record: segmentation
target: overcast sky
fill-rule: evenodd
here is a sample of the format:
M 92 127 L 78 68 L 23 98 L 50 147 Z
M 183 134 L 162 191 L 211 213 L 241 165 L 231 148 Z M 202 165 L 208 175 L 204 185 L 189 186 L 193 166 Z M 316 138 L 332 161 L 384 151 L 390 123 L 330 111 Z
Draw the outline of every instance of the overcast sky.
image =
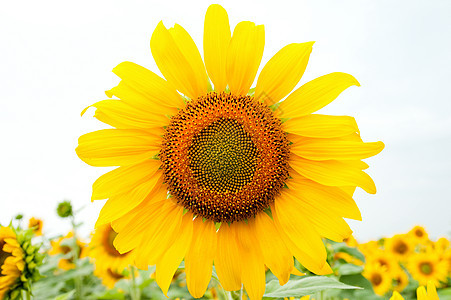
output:
M 383 141 L 387 146 L 381 154 L 369 160 L 369 173 L 376 183 L 379 193 L 370 196 L 359 190 L 354 196 L 362 212 L 363 222 L 349 222 L 357 238 L 362 241 L 407 231 L 416 224 L 424 225 L 434 238 L 451 232 L 451 202 L 449 191 L 451 184 L 451 98 L 449 91 L 451 75 L 451 1 L 395 1 L 391 0 L 365 1 L 239 1 L 220 2 L 228 12 L 232 28 L 243 19 L 265 25 L 266 41 L 263 63 L 287 43 L 316 41 L 308 67 L 301 83 L 331 72 L 339 71 L 353 74 L 363 86 L 349 88 L 321 113 L 355 116 L 365 141 Z M 64 199 L 72 200 L 76 209 L 85 206 L 78 219 L 85 222 L 84 232 L 89 232 L 104 201 L 90 202 L 91 185 L 106 169 L 90 167 L 78 159 L 74 150 L 81 134 L 105 127 L 90 116 L 79 117 L 83 108 L 106 97 L 104 92 L 117 84 L 119 80 L 110 70 L 122 61 L 132 61 L 159 73 L 151 55 L 149 43 L 152 32 L 161 19 L 168 28 L 177 23 L 185 27 L 202 50 L 203 22 L 205 13 L 210 1 L 4 1 L 0 14 L 0 223 L 5 224 L 18 212 L 45 219 L 44 230 L 51 234 L 64 233 L 70 226 L 57 218 L 54 211 L 58 202 Z

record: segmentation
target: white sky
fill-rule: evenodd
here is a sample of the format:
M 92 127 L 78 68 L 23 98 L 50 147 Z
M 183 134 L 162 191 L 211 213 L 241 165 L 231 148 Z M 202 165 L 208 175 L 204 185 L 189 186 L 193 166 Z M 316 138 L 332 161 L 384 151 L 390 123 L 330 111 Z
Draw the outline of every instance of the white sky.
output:
M 232 29 L 240 20 L 250 20 L 266 26 L 266 44 L 263 63 L 287 43 L 316 41 L 309 65 L 301 83 L 331 72 L 339 71 L 353 74 L 362 84 L 361 88 L 351 87 L 322 112 L 331 114 L 355 116 L 365 141 L 383 140 L 387 147 L 380 155 L 369 160 L 369 173 L 376 182 L 378 193 L 374 196 L 358 191 L 355 198 L 363 214 L 363 222 L 350 222 L 357 238 L 364 240 L 406 231 L 416 224 L 424 225 L 434 238 L 451 232 L 451 207 L 449 191 L 451 183 L 451 99 L 449 91 L 451 75 L 451 1 L 394 1 L 390 0 L 346 1 L 241 1 L 222 2 L 228 12 Z M 36 216 L 45 219 L 45 230 L 51 234 L 63 233 L 70 227 L 54 213 L 57 203 L 63 199 L 71 199 L 76 208 L 85 207 L 78 219 L 85 222 L 84 231 L 88 232 L 93 225 L 103 202 L 90 203 L 91 184 L 106 170 L 87 166 L 77 158 L 74 151 L 79 135 L 102 128 L 102 124 L 89 116 L 80 118 L 82 108 L 106 98 L 104 92 L 117 84 L 118 80 L 110 69 L 126 59 L 158 72 L 149 48 L 150 35 L 161 19 L 168 28 L 177 22 L 188 30 L 202 50 L 203 20 L 209 1 L 42 1 L 3 1 L 0 13 L 0 169 L 0 223 L 6 224 L 19 211 L 27 217 Z

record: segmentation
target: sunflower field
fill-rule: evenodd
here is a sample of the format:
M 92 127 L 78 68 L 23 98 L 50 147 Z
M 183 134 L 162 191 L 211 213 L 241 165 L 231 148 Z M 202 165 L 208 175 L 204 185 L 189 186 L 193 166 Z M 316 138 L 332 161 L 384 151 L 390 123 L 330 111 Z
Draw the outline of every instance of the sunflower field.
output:
M 3 247 L 0 252 L 0 260 L 2 272 L 0 279 L 0 299 L 132 299 L 195 299 L 189 292 L 186 279 L 186 266 L 182 261 L 171 280 L 167 298 L 158 285 L 156 279 L 155 266 L 144 269 L 139 269 L 133 265 L 134 251 L 120 254 L 113 245 L 113 241 L 117 234 L 109 225 L 99 227 L 89 236 L 79 236 L 76 229 L 82 224 L 76 222 L 70 202 L 62 202 L 58 208 L 58 213 L 62 218 L 61 222 L 71 222 L 74 229 L 63 236 L 49 237 L 45 235 L 45 221 L 32 217 L 27 221 L 21 216 L 16 217 L 9 225 L 0 227 L 0 243 Z M 361 243 L 351 236 L 341 243 L 323 239 L 327 252 L 327 261 L 334 272 L 326 276 L 315 275 L 296 261 L 289 282 L 281 286 L 277 279 L 267 267 L 266 272 L 266 285 L 263 299 L 314 299 L 318 300 L 359 299 L 451 299 L 451 244 L 448 238 L 442 237 L 434 241 L 429 239 L 427 231 L 422 226 L 415 226 L 409 232 Z M 205 294 L 200 299 L 224 300 L 239 299 L 249 299 L 245 290 L 231 292 L 224 290 L 214 269 Z

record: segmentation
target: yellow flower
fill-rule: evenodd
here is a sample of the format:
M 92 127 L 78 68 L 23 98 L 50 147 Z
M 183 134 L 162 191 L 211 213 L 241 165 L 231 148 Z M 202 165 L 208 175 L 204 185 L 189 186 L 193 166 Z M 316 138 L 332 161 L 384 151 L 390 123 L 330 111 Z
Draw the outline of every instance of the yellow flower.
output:
M 64 270 L 69 270 L 75 268 L 75 266 L 72 255 L 74 245 L 73 240 L 74 237 L 73 232 L 69 232 L 66 236 L 62 237 L 55 241 L 55 240 L 51 241 L 51 245 L 52 247 L 49 252 L 50 255 L 57 255 L 61 254 L 65 256 L 59 260 L 58 267 Z M 77 239 L 76 242 L 78 249 L 76 249 L 76 253 L 78 254 L 78 258 L 83 258 L 86 254 L 86 244 L 83 242 Z
M 89 133 L 80 137 L 76 152 L 83 161 L 93 166 L 120 166 L 114 170 L 102 176 L 94 183 L 92 199 L 108 199 L 97 220 L 97 226 L 110 223 L 118 235 L 113 243 L 120 253 L 136 250 L 135 264 L 141 269 L 156 264 L 156 281 L 166 295 L 174 272 L 184 258 L 188 288 L 193 297 L 202 297 L 211 278 L 213 261 L 222 286 L 227 290 L 239 290 L 243 284 L 251 300 L 261 299 L 265 289 L 265 264 L 285 285 L 293 268 L 293 255 L 308 269 L 317 274 L 332 273 L 321 237 L 341 242 L 353 233 L 343 218 L 362 219 L 359 210 L 352 198 L 355 188 L 360 187 L 371 194 L 376 192 L 374 182 L 363 170 L 369 166 L 361 160 L 380 153 L 384 146 L 383 142 L 363 143 L 354 118 L 345 116 L 331 116 L 313 113 L 331 102 L 346 88 L 359 84 L 355 78 L 346 73 L 331 73 L 307 83 L 292 92 L 304 73 L 314 42 L 287 45 L 274 55 L 266 64 L 258 77 L 255 90 L 250 91 L 262 58 L 265 40 L 264 27 L 247 21 L 239 23 L 231 34 L 227 13 L 220 5 L 210 5 L 205 18 L 204 41 L 205 64 L 191 36 L 178 24 L 169 30 L 160 22 L 153 33 L 150 44 L 152 54 L 165 80 L 150 71 L 131 62 L 120 63 L 113 71 L 123 80 L 106 94 L 116 96 L 121 100 L 104 100 L 91 105 L 96 108 L 95 118 L 116 128 Z M 209 89 L 210 78 L 215 90 Z
M 123 275 L 126 274 L 122 271 L 119 272 L 107 267 L 105 268 L 100 268 L 96 266 L 95 270 L 94 271 L 94 275 L 101 279 L 103 285 L 110 289 L 113 289 L 117 281 L 118 281 L 122 279 L 127 279 L 131 277 L 128 275 Z
M 8 292 L 17 284 L 17 281 L 19 281 L 25 266 L 24 257 L 24 253 L 19 243 L 18 243 L 16 235 L 12 229 L 8 227 L 2 227 L 0 224 L 0 299 L 3 299 Z
M 32 228 L 36 236 L 38 236 L 42 235 L 43 223 L 44 222 L 40 219 L 32 217 L 32 218 L 29 219 L 29 223 L 28 228 Z
M 415 244 L 420 244 L 424 245 L 429 241 L 428 234 L 424 228 L 424 227 L 417 225 L 410 230 L 408 234 L 411 237 Z
M 386 271 L 393 275 L 398 272 L 400 268 L 397 260 L 387 251 L 381 250 L 379 249 L 375 251 L 370 255 L 366 257 L 367 263 L 368 264 L 378 264 L 384 267 L 385 267 Z
M 439 300 L 438 294 L 437 293 L 435 284 L 431 281 L 428 281 L 427 286 L 427 293 L 423 285 L 417 288 L 417 300 Z
M 131 264 L 133 264 L 134 256 L 134 251 L 127 252 L 122 254 L 118 252 L 114 246 L 113 247 L 113 242 L 117 234 L 112 228 L 110 224 L 97 227 L 95 232 L 92 236 L 91 241 L 88 248 L 88 253 L 87 255 L 95 260 L 96 268 L 105 269 L 111 268 L 110 269 L 120 273 L 125 269 Z
M 410 237 L 404 234 L 398 234 L 391 237 L 393 238 L 386 239 L 385 244 L 385 250 L 387 251 L 396 258 L 401 261 L 405 261 L 414 250 L 414 245 Z
M 408 284 L 409 283 L 409 279 L 407 273 L 406 275 L 405 271 L 400 268 L 398 268 L 398 270 L 393 276 L 393 289 L 396 291 L 400 292 L 404 290 Z
M 384 267 L 379 264 L 370 264 L 372 265 L 367 264 L 362 274 L 364 276 L 370 281 L 373 287 L 375 293 L 382 296 L 387 293 L 390 289 L 392 281 L 390 274 L 387 271 L 385 267 Z
M 420 285 L 426 285 L 430 281 L 434 283 L 436 287 L 440 286 L 440 281 L 446 281 L 448 270 L 448 265 L 446 261 L 442 261 L 436 253 L 430 251 L 428 252 L 420 253 L 416 253 L 412 255 L 409 259 L 407 267 L 412 277 L 420 283 Z
M 369 257 L 373 255 L 375 253 L 379 251 L 380 251 L 379 245 L 377 241 L 368 241 L 370 242 L 363 243 L 358 245 L 358 249 L 366 256 L 364 257 Z

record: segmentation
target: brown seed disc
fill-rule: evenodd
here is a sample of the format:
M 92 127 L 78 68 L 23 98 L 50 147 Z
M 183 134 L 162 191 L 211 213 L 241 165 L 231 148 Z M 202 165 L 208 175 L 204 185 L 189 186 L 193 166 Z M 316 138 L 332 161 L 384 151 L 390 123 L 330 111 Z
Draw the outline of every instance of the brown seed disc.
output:
M 288 176 L 289 143 L 284 132 L 281 128 L 281 121 L 275 117 L 268 107 L 249 96 L 236 96 L 226 93 L 212 92 L 189 102 L 184 109 L 179 111 L 177 115 L 173 116 L 164 136 L 162 148 L 159 155 L 164 173 L 165 181 L 170 192 L 180 204 L 198 216 L 218 222 L 231 222 L 244 220 L 269 207 Z

